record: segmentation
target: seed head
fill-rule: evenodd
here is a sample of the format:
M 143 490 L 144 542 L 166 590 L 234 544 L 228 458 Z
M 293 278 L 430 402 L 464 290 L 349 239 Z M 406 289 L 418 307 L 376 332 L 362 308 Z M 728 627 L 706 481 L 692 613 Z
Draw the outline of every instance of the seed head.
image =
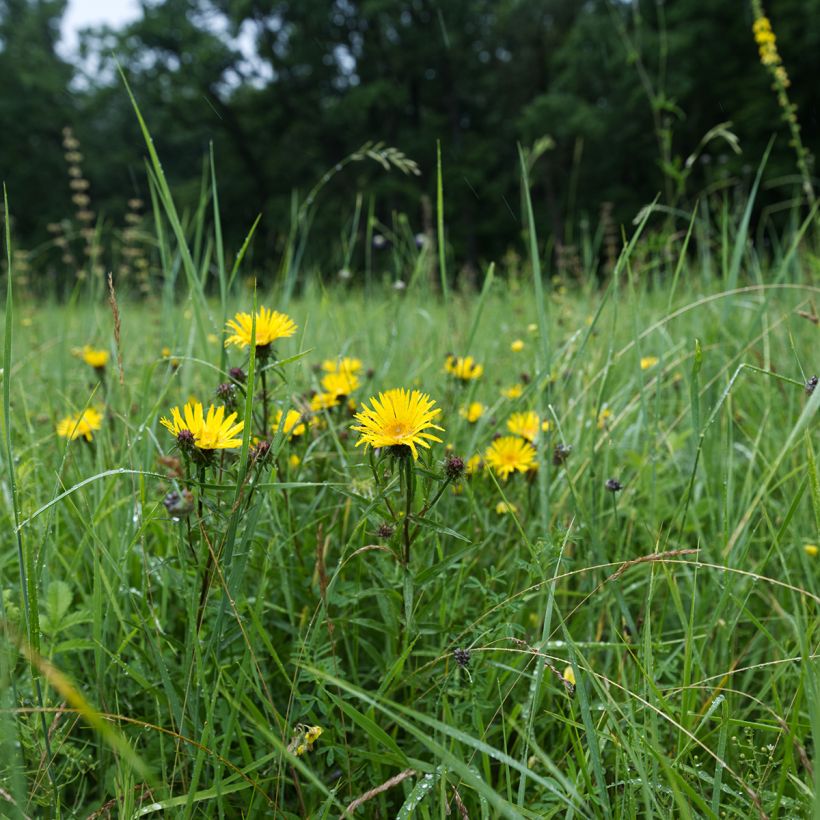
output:
M 382 523 L 379 527 L 377 531 L 378 537 L 385 540 L 391 538 L 394 533 L 394 529 L 391 525 L 386 523 Z
M 552 461 L 555 466 L 563 465 L 567 460 L 572 450 L 572 446 L 561 443 L 558 443 L 554 448 Z
M 448 455 L 444 463 L 444 472 L 446 477 L 453 481 L 458 480 L 464 474 L 465 466 L 463 459 L 454 455 Z
M 812 395 L 817 387 L 818 381 L 818 375 L 814 375 L 808 379 L 805 385 L 805 393 L 808 395 Z
M 458 648 L 454 650 L 453 656 L 456 662 L 461 668 L 465 668 L 468 666 L 470 659 L 470 652 L 462 648 Z
M 218 385 L 215 392 L 217 397 L 227 404 L 232 401 L 234 396 L 234 392 L 236 388 L 235 385 L 229 382 L 225 382 Z
M 622 483 L 616 479 L 610 478 L 605 482 L 605 487 L 609 492 L 615 493 L 623 489 Z

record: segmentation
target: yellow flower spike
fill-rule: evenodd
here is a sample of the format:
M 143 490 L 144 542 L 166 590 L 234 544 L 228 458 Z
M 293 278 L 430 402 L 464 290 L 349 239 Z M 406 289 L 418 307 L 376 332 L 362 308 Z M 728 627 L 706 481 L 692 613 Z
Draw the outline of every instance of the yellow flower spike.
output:
M 461 381 L 470 381 L 480 378 L 484 370 L 483 365 L 477 363 L 472 356 L 461 357 L 459 356 L 448 355 L 445 361 L 444 371 L 450 375 Z
M 441 409 L 434 407 L 435 403 L 428 395 L 417 390 L 409 391 L 397 387 L 370 399 L 371 408 L 364 405 L 354 418 L 360 423 L 351 428 L 362 434 L 355 446 L 366 445 L 376 448 L 387 447 L 408 447 L 415 461 L 418 457 L 417 445 L 429 449 L 431 442 L 441 442 L 440 438 L 429 432 L 431 430 L 444 431 L 444 428 L 433 423 L 434 419 L 441 413 Z
M 180 440 L 188 439 L 190 444 L 200 450 L 232 449 L 241 446 L 242 440 L 239 435 L 244 428 L 244 421 L 236 422 L 237 414 L 233 412 L 225 419 L 225 406 L 216 407 L 211 404 L 206 416 L 202 404 L 196 401 L 190 401 L 184 405 L 182 413 L 178 407 L 171 408 L 171 420 L 164 417 L 160 418 L 160 423 Z
M 90 407 L 83 411 L 63 418 L 57 423 L 56 432 L 58 436 L 72 440 L 82 437 L 89 442 L 93 440 L 93 432 L 101 429 L 103 417 L 101 412 Z
M 522 473 L 534 469 L 537 465 L 535 448 L 528 442 L 517 436 L 503 436 L 493 441 L 485 454 L 485 460 L 492 470 L 503 479 L 507 479 L 511 474 L 517 471 Z
M 288 315 L 261 306 L 256 314 L 255 344 L 257 348 L 265 348 L 280 338 L 287 338 L 295 334 L 297 327 Z M 233 332 L 225 341 L 225 347 L 232 345 L 239 347 L 249 347 L 251 343 L 253 319 L 250 313 L 239 312 L 227 323 L 226 332 Z

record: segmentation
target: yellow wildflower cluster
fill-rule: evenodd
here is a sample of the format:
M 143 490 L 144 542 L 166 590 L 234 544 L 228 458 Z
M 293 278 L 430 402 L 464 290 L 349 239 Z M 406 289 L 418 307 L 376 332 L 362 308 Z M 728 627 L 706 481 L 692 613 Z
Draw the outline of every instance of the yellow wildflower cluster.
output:
M 446 358 L 444 368 L 445 372 L 457 379 L 464 382 L 479 379 L 483 373 L 483 365 L 476 362 L 472 356 L 461 357 L 450 354 Z
M 753 34 L 758 47 L 761 64 L 769 68 L 774 68 L 778 74 L 777 78 L 784 87 L 788 87 L 790 82 L 777 48 L 776 39 L 769 20 L 766 16 L 758 16 L 753 23 Z
M 312 726 L 308 727 L 299 725 L 296 733 L 288 747 L 289 751 L 297 756 L 301 756 L 313 750 L 313 746 L 316 741 L 323 733 L 323 728 L 319 726 Z

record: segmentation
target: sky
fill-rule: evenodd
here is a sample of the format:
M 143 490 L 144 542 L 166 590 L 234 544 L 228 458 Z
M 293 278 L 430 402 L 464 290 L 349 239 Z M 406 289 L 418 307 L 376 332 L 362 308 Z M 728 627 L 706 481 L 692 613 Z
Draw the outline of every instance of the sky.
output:
M 78 41 L 77 32 L 81 29 L 90 26 L 108 24 L 116 28 L 140 16 L 140 9 L 138 0 L 69 0 L 67 10 L 63 20 L 60 51 L 66 57 L 75 51 Z

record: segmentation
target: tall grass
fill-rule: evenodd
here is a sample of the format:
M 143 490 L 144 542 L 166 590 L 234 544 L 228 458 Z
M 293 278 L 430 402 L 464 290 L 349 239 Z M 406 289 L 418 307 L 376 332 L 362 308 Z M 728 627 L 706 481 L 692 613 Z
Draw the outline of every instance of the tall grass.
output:
M 722 229 L 711 224 L 714 202 L 685 216 L 684 229 L 659 253 L 650 208 L 630 237 L 610 279 L 556 280 L 541 276 L 542 252 L 522 164 L 529 260 L 520 270 L 488 271 L 480 295 L 447 285 L 443 222 L 438 224 L 440 282 L 407 269 L 404 289 L 352 289 L 311 276 L 299 264 L 310 216 L 296 217 L 290 260 L 275 285 L 255 294 L 240 284 L 245 245 L 232 260 L 221 241 L 215 162 L 209 158 L 200 211 L 190 224 L 182 220 L 143 121 L 162 280 L 147 303 L 120 297 L 123 382 L 111 367 L 103 380 L 70 354 L 85 342 L 115 348 L 110 306 L 79 291 L 70 310 L 55 302 L 15 302 L 10 276 L 5 319 L 2 592 L 0 811 L 12 816 L 338 817 L 347 810 L 359 817 L 461 817 L 807 816 L 815 805 L 818 737 L 817 624 L 820 511 L 816 424 L 820 392 L 803 389 L 816 367 L 818 290 L 810 218 L 767 253 L 749 241 L 749 208 L 725 202 Z M 235 311 L 285 303 L 301 330 L 283 345 L 272 400 L 277 408 L 303 407 L 323 359 L 357 355 L 373 371 L 356 400 L 393 386 L 421 387 L 442 405 L 445 433 L 414 477 L 416 540 L 407 583 L 383 524 L 402 497 L 397 474 L 379 486 L 344 413 L 318 413 L 319 424 L 297 441 L 269 430 L 273 456 L 263 471 L 252 466 L 252 418 L 264 363 L 250 358 L 241 411 L 247 423 L 239 457 L 207 476 L 177 476 L 168 459 L 174 443 L 157 419 L 192 393 L 206 399 L 242 358 L 222 346 L 224 320 Z M 425 514 L 448 450 L 466 458 L 482 453 L 513 411 L 533 408 L 550 427 L 537 438 L 539 474 L 502 481 L 480 470 Z M 105 424 L 90 443 L 55 438 L 55 419 L 100 401 L 107 407 Z M 447 381 L 442 368 L 445 352 L 469 353 L 485 365 L 483 377 L 465 388 Z M 162 500 L 188 486 L 199 504 L 173 515 Z M 323 727 L 312 750 L 296 754 L 300 726 Z M 489 408 L 474 425 L 457 412 L 473 398 Z M 203 598 L 203 567 L 216 568 Z M 516 382 L 523 386 L 517 399 L 500 394 Z M 564 461 L 554 456 L 557 444 L 572 448 Z

